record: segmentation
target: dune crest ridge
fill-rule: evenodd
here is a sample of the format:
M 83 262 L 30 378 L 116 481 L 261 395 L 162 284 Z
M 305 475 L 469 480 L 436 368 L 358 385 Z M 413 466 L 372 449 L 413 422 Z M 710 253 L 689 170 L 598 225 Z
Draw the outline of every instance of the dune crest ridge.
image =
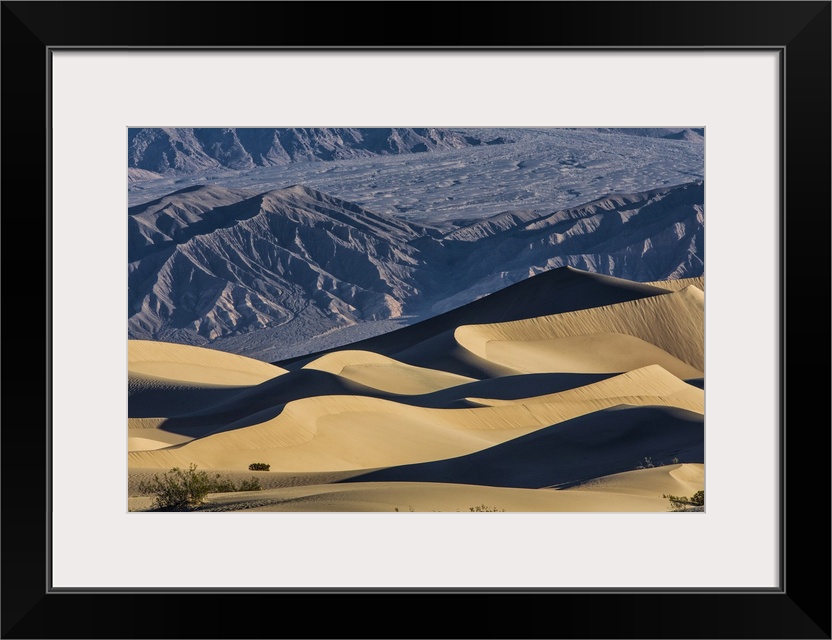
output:
M 687 288 L 682 290 L 601 307 L 503 323 L 460 326 L 453 334 L 458 343 L 479 357 L 490 358 L 487 346 L 490 342 L 519 343 L 597 335 L 622 334 L 637 338 L 666 352 L 702 375 L 704 367 L 704 311 L 697 294 Z
M 137 377 L 160 379 L 195 385 L 218 386 L 245 386 L 259 383 L 286 372 L 284 369 L 250 358 L 207 348 L 146 340 L 128 340 L 128 373 Z

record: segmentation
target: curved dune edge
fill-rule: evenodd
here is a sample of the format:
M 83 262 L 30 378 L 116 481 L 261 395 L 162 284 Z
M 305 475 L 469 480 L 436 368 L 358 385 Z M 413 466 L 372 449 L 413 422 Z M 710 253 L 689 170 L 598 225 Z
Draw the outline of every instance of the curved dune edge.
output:
M 135 430 L 143 430 L 158 429 L 169 419 L 165 417 L 156 417 L 154 418 L 128 418 L 128 431 Z
M 193 439 L 189 437 L 168 432 L 158 429 L 148 429 L 134 428 L 129 432 L 128 443 L 128 452 L 154 450 L 162 449 L 174 445 L 183 444 Z
M 372 470 L 342 482 L 443 482 L 522 488 L 567 487 L 599 477 L 634 470 L 647 458 L 652 464 L 699 463 L 704 461 L 704 421 L 702 415 L 682 409 L 658 406 L 633 407 L 616 407 L 584 415 L 552 425 L 463 456 Z
M 481 358 L 489 359 L 488 344 L 493 341 L 504 342 L 528 342 L 597 334 L 627 334 L 653 345 L 694 368 L 701 376 L 704 369 L 704 312 L 700 300 L 701 291 L 688 287 L 679 291 L 596 308 L 503 323 L 460 326 L 453 335 L 459 344 Z
M 454 337 L 454 331 L 449 330 L 426 339 L 415 345 L 391 355 L 399 361 L 412 365 L 451 372 L 461 375 L 483 379 L 523 374 L 523 372 L 513 368 L 501 365 L 476 355 L 459 344 Z
M 690 286 L 683 289 L 682 291 L 688 295 L 690 301 L 694 303 L 701 308 L 704 313 L 705 297 L 704 289 L 695 286 Z
M 357 396 L 321 396 L 290 402 L 278 416 L 253 425 L 209 435 L 171 450 L 129 453 L 129 468 L 167 468 L 195 463 L 204 468 L 245 469 L 252 462 L 267 462 L 276 471 L 298 472 L 367 469 L 439 460 L 472 453 L 554 424 L 616 406 L 665 406 L 701 412 L 701 390 L 680 388 L 677 394 L 664 397 L 657 391 L 673 376 L 657 367 L 613 384 L 588 385 L 586 389 L 552 401 L 494 401 L 494 406 L 460 409 L 433 409 L 402 404 L 388 400 Z M 646 394 L 633 384 L 639 377 L 645 380 L 655 380 L 657 395 Z
M 285 373 L 254 386 L 217 389 L 210 390 L 210 395 L 206 396 L 204 388 L 182 388 L 178 390 L 167 390 L 166 394 L 154 393 L 149 389 L 130 395 L 130 409 L 135 412 L 168 409 L 168 414 L 153 425 L 166 430 L 198 437 L 208 435 L 218 430 L 228 430 L 259 423 L 278 415 L 283 404 L 305 398 L 326 395 L 353 395 L 373 397 L 383 397 L 389 395 L 327 372 L 304 369 Z M 152 424 L 153 418 L 143 418 Z M 268 417 L 261 417 L 265 413 L 269 413 Z
M 245 386 L 257 384 L 286 372 L 285 369 L 250 358 L 206 348 L 171 343 L 140 340 L 128 340 L 128 372 L 134 376 L 159 380 L 176 381 L 193 385 L 226 386 Z
M 619 473 L 600 477 L 565 490 L 570 491 L 612 493 L 616 494 L 652 496 L 666 494 L 681 496 L 690 496 L 697 492 L 704 489 L 704 464 L 698 463 L 687 463 L 683 464 L 674 464 Z
M 328 372 L 383 392 L 407 395 L 425 394 L 476 381 L 477 379 L 435 369 L 413 366 L 373 352 L 357 350 L 343 350 L 325 355 L 307 364 L 302 368 Z
M 515 400 L 505 400 L 481 398 L 466 398 L 471 402 L 481 406 L 503 406 L 509 404 L 564 403 L 569 402 L 592 402 L 601 399 L 620 399 L 622 404 L 634 404 L 633 399 L 644 398 L 647 404 L 664 404 L 693 411 L 704 414 L 704 391 L 685 382 L 658 365 L 651 365 L 591 384 L 556 393 Z
M 637 337 L 620 333 L 607 333 L 536 340 L 488 341 L 485 346 L 486 355 L 490 361 L 523 373 L 569 372 L 574 373 L 616 373 L 653 365 L 659 365 L 680 378 L 702 377 L 703 372 L 674 357 L 665 351 Z
M 459 484 L 391 482 L 355 483 L 348 485 L 311 485 L 236 494 L 211 494 L 204 510 L 259 512 L 308 512 L 453 513 L 455 518 L 467 513 L 469 517 L 489 517 L 470 510 L 479 509 L 496 512 L 491 517 L 500 517 L 500 513 L 571 512 L 668 512 L 668 501 L 660 495 L 676 490 L 677 484 L 669 483 L 666 489 L 657 484 L 655 494 L 628 494 L 621 492 L 585 491 L 545 489 L 521 489 Z
M 655 287 L 676 291 L 683 289 L 689 286 L 693 286 L 704 292 L 705 290 L 705 275 L 696 277 L 659 281 L 646 282 L 644 284 Z
M 201 437 L 263 423 L 279 415 L 288 403 L 316 396 L 360 396 L 387 399 L 404 404 L 425 408 L 446 409 L 470 408 L 474 406 L 490 406 L 490 400 L 480 405 L 469 398 L 467 394 L 481 394 L 486 398 L 512 399 L 527 398 L 529 393 L 552 394 L 584 385 L 606 378 L 608 374 L 529 374 L 507 378 L 479 380 L 430 393 L 412 396 L 385 393 L 327 372 L 310 369 L 289 372 L 259 385 L 239 391 L 228 399 L 205 409 L 205 402 L 195 406 L 186 397 L 179 403 L 180 395 L 175 396 L 178 408 L 187 407 L 195 410 L 181 413 L 175 417 L 132 417 L 127 420 L 129 428 L 157 428 L 194 437 Z M 131 408 L 136 397 L 130 397 Z

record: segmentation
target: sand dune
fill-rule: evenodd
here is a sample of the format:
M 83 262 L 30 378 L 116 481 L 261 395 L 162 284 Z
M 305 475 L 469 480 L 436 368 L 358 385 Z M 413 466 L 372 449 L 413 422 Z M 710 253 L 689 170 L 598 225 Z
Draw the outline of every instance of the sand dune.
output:
M 190 437 L 164 431 L 160 429 L 148 429 L 134 428 L 129 431 L 128 444 L 128 452 L 136 451 L 155 450 L 168 447 L 177 444 L 182 444 L 191 440 Z
M 538 488 L 580 482 L 633 469 L 648 457 L 656 464 L 677 459 L 681 462 L 704 463 L 704 424 L 702 415 L 680 409 L 661 407 L 623 407 L 593 413 L 549 427 L 473 454 L 453 459 L 401 466 L 372 472 L 344 481 L 425 482 L 476 484 L 522 488 Z
M 398 402 L 429 408 L 466 408 L 471 398 L 486 398 L 490 400 L 504 400 L 509 401 L 520 400 L 524 402 L 529 398 L 558 393 L 562 391 L 588 385 L 609 378 L 613 374 L 549 373 L 512 375 L 490 378 L 465 384 L 428 394 L 406 397 L 396 397 Z
M 163 467 L 181 466 L 194 460 L 200 467 L 239 469 L 257 461 L 269 463 L 273 470 L 297 472 L 370 468 L 460 454 L 481 449 L 490 443 L 454 426 L 460 416 L 444 416 L 458 411 L 422 409 L 383 400 L 353 396 L 324 396 L 305 399 L 289 403 L 277 417 L 257 425 L 216 434 L 192 442 L 177 449 L 131 454 L 131 467 Z M 519 424 L 501 424 L 505 429 L 530 427 L 528 418 Z
M 490 399 L 518 399 L 533 395 L 552 394 L 607 378 L 609 374 L 537 374 L 489 379 L 462 384 L 426 394 L 404 395 L 389 393 L 351 381 L 335 374 L 313 369 L 303 369 L 281 375 L 254 387 L 233 391 L 226 400 L 213 403 L 202 401 L 191 401 L 192 390 L 164 397 L 166 403 L 188 411 L 168 412 L 169 418 L 129 418 L 129 428 L 159 429 L 194 437 L 255 424 L 278 416 L 286 403 L 315 396 L 356 395 L 394 400 L 399 403 L 426 408 L 463 408 L 481 404 L 468 401 L 468 397 L 482 397 Z M 151 403 L 147 411 L 159 406 Z M 131 396 L 131 409 L 135 399 Z
M 433 512 L 470 513 L 475 509 L 481 512 L 668 512 L 669 504 L 663 494 L 690 495 L 704 488 L 704 467 L 700 464 L 672 464 L 667 466 L 625 472 L 604 477 L 566 489 L 522 489 L 453 483 L 365 482 L 340 483 L 348 474 L 311 474 L 307 476 L 257 472 L 221 472 L 236 482 L 254 476 L 262 482 L 264 490 L 256 492 L 211 494 L 203 508 L 208 511 L 285 512 Z M 133 511 L 151 508 L 150 498 L 132 497 Z M 131 473 L 131 487 L 152 476 L 151 473 Z
M 205 348 L 160 342 L 129 340 L 128 345 L 128 418 L 166 418 L 178 416 L 223 403 L 237 394 L 240 390 L 283 374 L 285 370 L 275 366 L 248 358 Z
M 330 373 L 311 369 L 290 372 L 277 376 L 258 385 L 241 389 L 221 390 L 228 394 L 215 403 L 205 402 L 187 402 L 195 390 L 190 390 L 186 393 L 171 395 L 171 401 L 176 402 L 178 397 L 183 397 L 182 405 L 188 409 L 156 424 L 156 427 L 167 431 L 195 436 L 202 436 L 242 425 L 248 426 L 277 416 L 286 403 L 304 398 L 333 395 L 363 395 L 372 397 L 389 395 Z
M 676 358 L 659 348 L 639 338 L 621 333 L 605 333 L 536 340 L 489 340 L 484 347 L 488 360 L 516 371 L 528 373 L 557 371 L 562 372 L 614 373 L 652 365 L 659 365 L 681 378 L 701 376 L 701 371 Z M 464 335 L 462 339 L 467 340 L 468 336 Z
M 698 276 L 700 277 L 685 278 L 670 280 L 656 281 L 644 283 L 646 285 L 674 291 L 680 290 L 688 286 L 693 286 L 704 292 L 705 290 L 705 276 Z
M 552 396 L 548 401 L 481 401 L 493 405 L 467 409 L 433 409 L 406 405 L 388 400 L 356 396 L 319 396 L 291 402 L 275 416 L 268 409 L 239 423 L 228 425 L 225 430 L 178 447 L 159 451 L 130 454 L 132 467 L 168 467 L 185 465 L 192 461 L 206 468 L 241 469 L 256 461 L 268 462 L 274 470 L 306 472 L 373 468 L 442 459 L 474 452 L 560 422 L 619 405 L 660 405 L 701 410 L 700 391 L 690 386 L 689 392 L 668 397 L 648 395 L 652 386 L 646 385 L 645 395 L 636 395 L 640 390 L 631 378 L 598 387 L 589 385 L 590 390 L 563 398 Z M 643 375 L 642 379 L 671 375 L 657 368 Z M 652 388 L 658 394 L 662 386 L 654 381 Z M 514 379 L 515 384 L 522 384 L 522 379 Z
M 138 429 L 144 430 L 159 429 L 168 419 L 163 417 L 147 418 L 136 418 L 128 417 L 128 430 L 130 431 Z
M 150 377 L 192 385 L 202 385 L 211 387 L 246 386 L 259 383 L 285 372 L 284 369 L 253 359 L 206 348 L 168 343 L 139 340 L 128 340 L 128 373 L 146 378 Z
M 506 376 L 518 375 L 524 372 L 514 368 L 477 355 L 466 349 L 456 341 L 453 330 L 449 330 L 394 354 L 397 360 L 416 366 L 442 370 L 473 378 L 492 378 Z
M 240 480 L 254 461 L 271 465 L 271 471 L 258 473 L 265 491 L 210 496 L 208 510 L 283 511 L 468 511 L 472 508 L 513 511 L 668 511 L 663 494 L 691 495 L 704 486 L 704 279 L 646 285 L 560 268 L 428 321 L 340 349 L 277 366 L 209 349 L 140 341 L 129 342 L 128 468 L 134 497 L 140 478 L 190 464 Z M 636 469 L 648 460 L 666 466 Z M 134 502 L 132 508 L 146 508 L 146 502 Z
M 671 484 L 652 495 L 643 495 L 596 491 L 560 491 L 552 489 L 524 489 L 458 484 L 390 482 L 373 482 L 348 484 L 314 485 L 241 494 L 213 494 L 205 508 L 209 511 L 280 512 L 438 512 L 451 513 L 456 517 L 463 513 L 475 518 L 471 511 L 492 512 L 668 512 L 668 501 L 662 498 L 662 493 L 668 493 L 677 485 Z M 495 513 L 487 517 L 501 517 L 500 513 Z
M 690 286 L 680 290 L 680 291 L 685 292 L 689 295 L 689 301 L 695 304 L 704 311 L 705 299 L 704 290 L 696 286 Z
M 626 354 L 631 353 L 634 363 L 633 368 L 650 364 L 660 364 L 681 377 L 698 377 L 703 375 L 704 363 L 704 315 L 700 300 L 701 291 L 690 286 L 680 291 L 602 307 L 505 323 L 459 326 L 454 335 L 458 343 L 479 357 L 515 368 L 538 349 L 543 349 L 547 341 L 577 337 L 598 336 L 600 344 L 597 350 L 591 350 L 588 342 L 579 343 L 590 353 L 587 357 L 595 367 L 610 365 L 604 370 L 609 371 L 622 364 Z M 685 371 L 677 371 L 679 367 L 666 358 L 661 362 L 649 362 L 659 356 L 658 352 L 644 347 L 642 343 L 649 343 L 690 367 Z M 568 355 L 564 357 L 573 368 L 580 364 L 580 349 L 567 339 L 564 343 Z M 640 339 L 640 344 L 629 341 L 610 344 L 610 334 L 623 334 Z M 557 342 L 546 349 L 557 358 Z M 621 353 L 612 347 L 621 347 Z
M 680 496 L 691 496 L 698 491 L 704 490 L 704 464 L 670 464 L 636 471 L 630 471 L 597 478 L 569 488 L 568 491 L 612 494 L 653 496 L 665 494 Z
M 468 398 L 481 406 L 500 406 L 513 403 L 529 404 L 544 403 L 589 402 L 604 399 L 621 400 L 621 404 L 638 404 L 633 399 L 643 399 L 650 404 L 673 406 L 704 414 L 704 391 L 684 382 L 658 365 L 651 365 L 643 368 L 590 384 L 551 394 L 533 396 L 528 398 L 509 400 L 482 398 Z
M 400 394 L 424 394 L 474 381 L 474 378 L 459 375 L 438 370 L 412 366 L 372 352 L 356 350 L 345 350 L 325 355 L 305 365 L 303 369 L 313 369 L 330 372 L 352 381 L 386 392 Z

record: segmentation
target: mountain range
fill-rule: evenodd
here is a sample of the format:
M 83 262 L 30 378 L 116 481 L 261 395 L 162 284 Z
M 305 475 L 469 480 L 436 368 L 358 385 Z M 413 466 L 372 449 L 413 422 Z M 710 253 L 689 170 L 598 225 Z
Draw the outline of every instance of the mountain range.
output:
M 129 337 L 202 345 L 221 339 L 236 339 L 234 352 L 255 357 L 262 356 L 260 343 L 248 339 L 267 329 L 270 343 L 284 345 L 280 357 L 293 356 L 291 346 L 343 327 L 374 321 L 432 317 L 542 272 L 564 266 L 641 282 L 697 277 L 703 274 L 703 182 L 698 181 L 634 194 L 615 194 L 572 208 L 544 213 L 513 211 L 475 221 L 447 221 L 433 227 L 374 212 L 356 204 L 301 185 L 262 192 L 216 186 L 190 187 L 129 209 Z
M 190 173 L 219 168 L 238 170 L 281 165 L 305 161 L 327 161 L 395 154 L 419 153 L 487 144 L 500 144 L 503 140 L 498 137 L 486 140 L 476 136 L 440 128 L 240 128 L 132 128 L 128 130 L 128 170 L 133 179 L 146 179 L 171 172 Z

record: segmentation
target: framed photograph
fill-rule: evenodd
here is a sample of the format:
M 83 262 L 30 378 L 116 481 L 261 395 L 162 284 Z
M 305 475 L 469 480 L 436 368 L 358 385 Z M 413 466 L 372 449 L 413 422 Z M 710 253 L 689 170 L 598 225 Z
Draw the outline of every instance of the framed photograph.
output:
M 5 231 L 7 242 L 5 288 L 8 367 L 4 448 L 2 637 L 390 637 L 398 634 L 374 616 L 356 633 L 335 615 L 277 630 L 261 608 L 298 603 L 329 607 L 345 595 L 405 617 L 408 636 L 830 638 L 829 519 L 802 499 L 827 494 L 830 472 L 827 403 L 828 385 L 807 354 L 827 353 L 830 191 L 830 2 L 495 3 L 394 4 L 420 28 L 392 41 L 389 33 L 367 33 L 381 6 L 358 3 L 2 3 Z M 510 605 L 510 615 L 461 623 L 437 635 L 435 622 L 412 613 L 420 597 L 457 618 L 462 603 Z M 495 295 L 547 276 L 573 298 L 554 307 L 546 288 L 514 290 L 513 315 L 493 312 Z M 189 465 L 205 491 L 182 498 L 158 474 Z M 295 247 L 287 256 L 256 250 L 260 223 Z M 628 447 L 598 451 L 615 429 L 628 429 Z M 386 348 L 399 326 L 433 328 Z M 173 629 L 153 613 L 186 604 Z M 16 318 L 37 328 L 31 341 L 16 340 Z M 521 611 L 542 604 L 555 614 L 546 623 Z M 278 228 L 269 216 L 276 206 L 294 224 Z M 453 439 L 431 428 L 432 421 L 452 421 Z M 338 419 L 346 411 L 363 416 L 360 430 Z M 559 255 L 534 248 L 558 243 L 572 247 Z M 543 465 L 543 450 L 557 454 L 557 465 Z M 231 606 L 252 612 L 218 619 Z M 646 432 L 644 411 L 659 416 Z

